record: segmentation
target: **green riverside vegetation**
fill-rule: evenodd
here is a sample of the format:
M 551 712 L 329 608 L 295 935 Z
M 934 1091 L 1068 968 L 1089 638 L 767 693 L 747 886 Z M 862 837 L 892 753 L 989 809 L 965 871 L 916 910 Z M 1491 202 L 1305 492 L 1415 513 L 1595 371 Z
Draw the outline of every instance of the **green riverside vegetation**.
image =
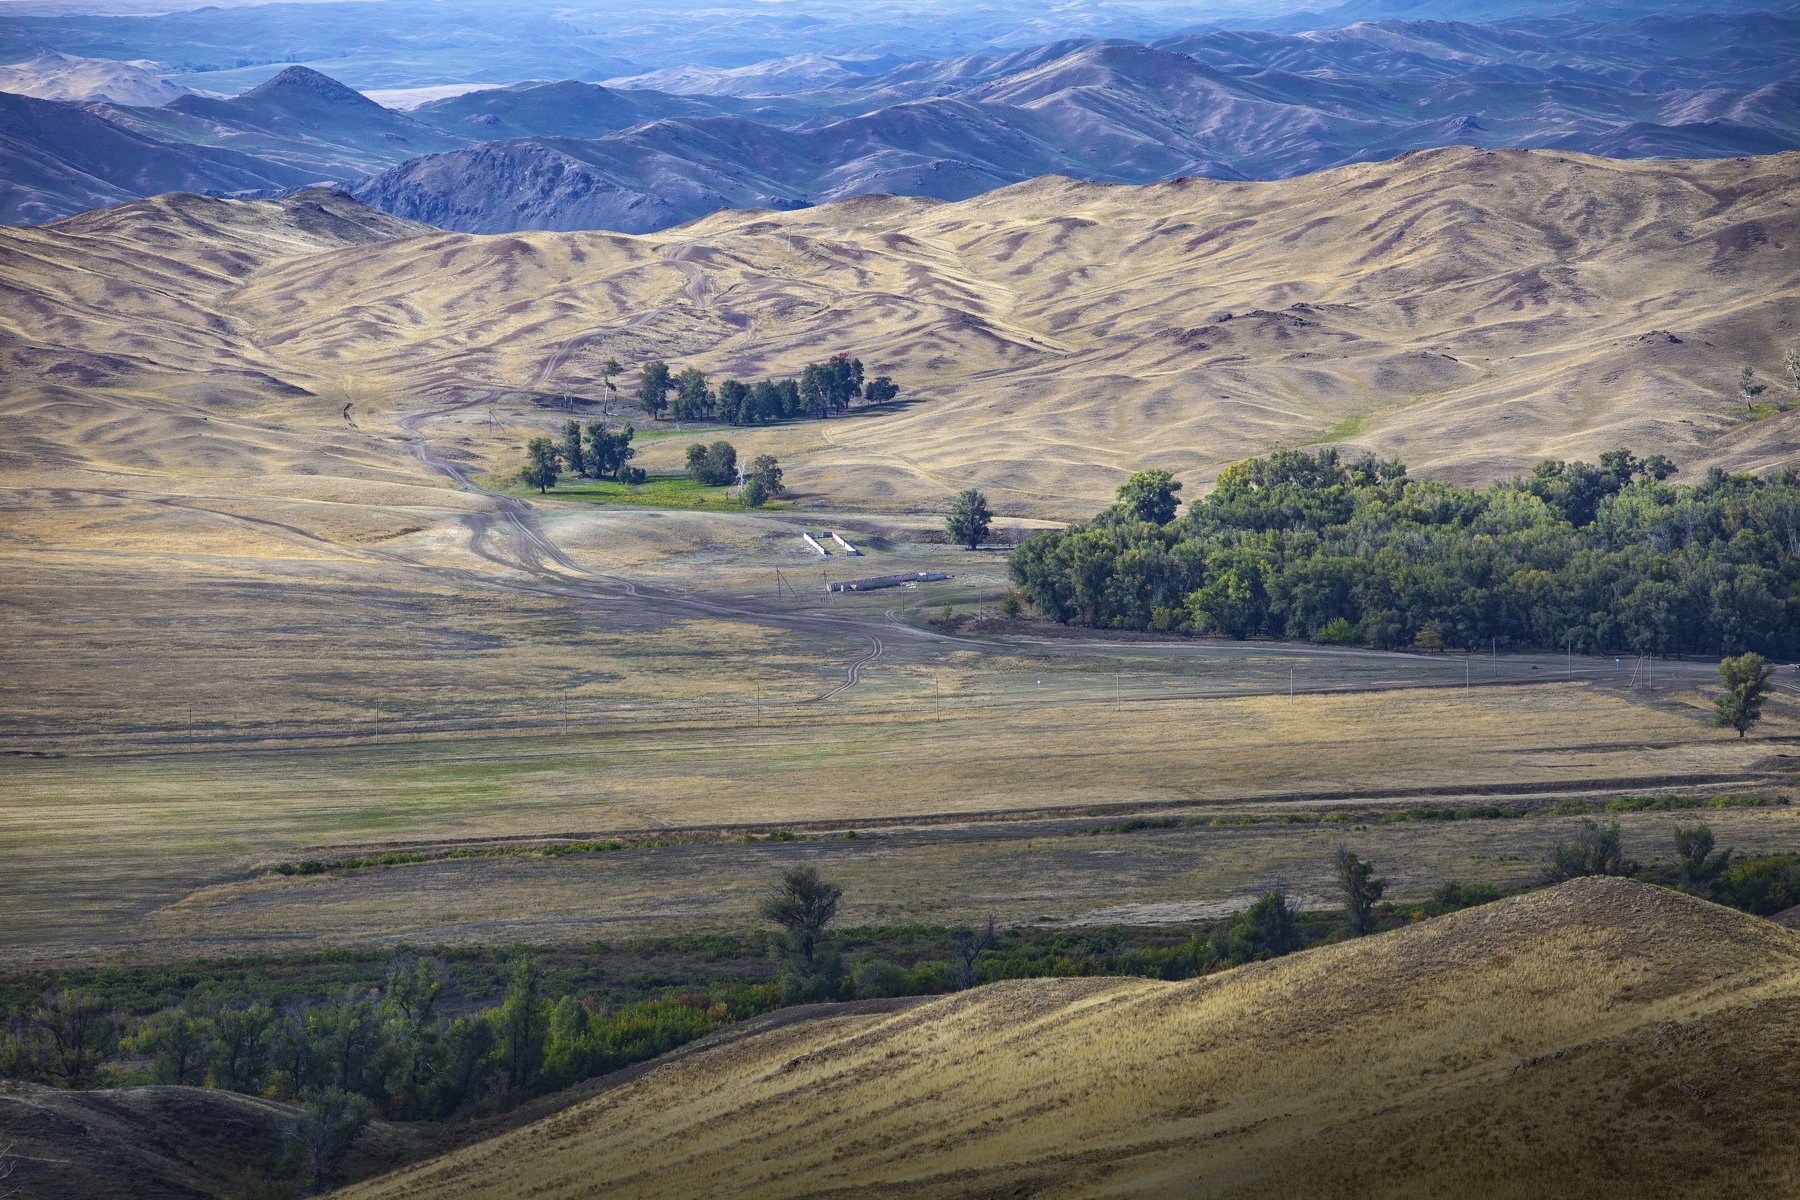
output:
M 1120 489 L 1120 503 L 1086 523 L 1036 534 L 1019 545 L 1011 561 L 1012 580 L 1042 614 L 1059 622 L 1089 626 L 1364 644 L 1380 648 L 1487 649 L 1492 643 L 1595 652 L 1800 656 L 1800 472 L 1764 478 L 1713 471 L 1692 487 L 1668 482 L 1677 468 L 1659 455 L 1641 461 L 1626 450 L 1608 451 L 1598 463 L 1546 461 L 1526 475 L 1477 490 L 1408 477 L 1403 463 L 1366 458 L 1347 464 L 1331 447 L 1317 452 L 1283 450 L 1223 470 L 1212 493 L 1175 517 L 1175 482 L 1164 472 L 1142 472 Z

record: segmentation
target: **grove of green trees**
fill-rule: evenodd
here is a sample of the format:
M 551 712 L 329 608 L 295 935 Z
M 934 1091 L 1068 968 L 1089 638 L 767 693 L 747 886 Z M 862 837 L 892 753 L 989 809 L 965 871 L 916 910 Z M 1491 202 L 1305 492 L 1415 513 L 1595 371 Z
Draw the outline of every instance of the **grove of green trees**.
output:
M 1176 516 L 1178 483 L 1166 472 L 1141 472 L 1119 489 L 1119 502 L 1090 521 L 1030 536 L 1014 552 L 1009 569 L 1016 587 L 1047 617 L 1067 624 L 1365 644 L 1382 648 L 1487 648 L 1491 644 L 1659 654 L 1761 654 L 1792 659 L 1800 648 L 1800 472 L 1765 477 L 1712 471 L 1692 486 L 1670 482 L 1677 468 L 1660 454 L 1641 460 L 1623 448 L 1602 454 L 1599 463 L 1545 461 L 1523 476 L 1476 489 L 1409 477 L 1402 463 L 1371 458 L 1345 463 L 1333 448 L 1314 452 L 1283 450 L 1223 470 L 1212 493 Z
M 769 379 L 751 382 L 729 377 L 715 386 L 702 371 L 692 368 L 676 372 L 664 361 L 648 363 L 639 375 L 638 396 L 640 406 L 657 420 L 667 411 L 677 421 L 715 421 L 736 425 L 753 425 L 798 418 L 822 419 L 848 410 L 859 397 L 871 405 L 887 403 L 899 395 L 899 387 L 885 374 L 866 381 L 862 361 L 840 353 L 822 363 L 807 364 L 798 379 Z
M 526 486 L 537 488 L 541 494 L 554 487 L 563 471 L 596 479 L 612 479 L 626 483 L 642 483 L 646 478 L 645 472 L 628 464 L 637 451 L 631 446 L 636 430 L 628 423 L 618 430 L 611 429 L 603 419 L 587 421 L 585 429 L 575 420 L 565 421 L 557 437 L 535 436 L 527 441 L 526 461 L 518 476 Z

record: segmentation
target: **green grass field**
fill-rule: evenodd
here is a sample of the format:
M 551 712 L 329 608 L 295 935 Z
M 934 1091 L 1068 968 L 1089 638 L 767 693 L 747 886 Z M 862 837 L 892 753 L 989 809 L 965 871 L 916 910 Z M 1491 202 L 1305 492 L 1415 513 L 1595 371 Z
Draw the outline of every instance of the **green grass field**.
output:
M 753 511 L 737 497 L 733 488 L 702 485 L 683 475 L 653 474 L 644 484 L 634 485 L 605 480 L 588 480 L 569 477 L 548 491 L 544 498 L 577 501 L 596 504 L 621 504 L 673 509 L 724 512 Z M 508 488 L 512 493 L 530 499 L 539 494 L 514 483 Z M 789 507 L 787 502 L 776 500 L 763 505 L 766 510 Z

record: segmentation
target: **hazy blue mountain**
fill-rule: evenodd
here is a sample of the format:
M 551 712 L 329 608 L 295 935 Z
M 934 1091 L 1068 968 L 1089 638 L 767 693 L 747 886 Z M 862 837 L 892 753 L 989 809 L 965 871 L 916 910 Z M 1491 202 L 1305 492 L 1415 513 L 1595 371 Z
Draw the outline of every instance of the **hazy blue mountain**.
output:
M 1504 27 L 1403 19 L 1298 33 L 1212 29 L 1148 42 L 1076 37 L 1016 50 L 909 63 L 870 74 L 831 74 L 832 85 L 779 96 L 697 96 L 561 80 L 470 92 L 398 113 L 313 70 L 294 66 L 232 100 L 188 95 L 160 108 L 78 105 L 86 135 L 66 140 L 90 161 L 107 125 L 127 161 L 172 144 L 238 154 L 236 158 L 178 155 L 170 161 L 205 190 L 250 190 L 329 180 L 396 214 L 461 230 L 659 228 L 725 206 L 790 207 L 878 191 L 955 199 L 1045 173 L 1125 184 L 1173 177 L 1276 178 L 1438 145 L 1554 147 L 1621 156 L 1740 156 L 1800 146 L 1800 9 L 1733 18 L 1539 19 Z M 108 184 L 67 154 L 55 121 L 42 114 L 17 128 L 0 154 L 16 163 L 9 220 L 41 220 L 150 189 L 168 170 L 114 171 Z
M 625 89 L 574 80 L 524 82 L 503 88 L 487 89 L 422 104 L 409 115 L 461 138 L 483 141 L 529 136 L 594 137 L 665 118 L 733 115 L 775 124 L 793 124 L 818 116 L 823 111 L 819 105 L 798 101 L 678 95 L 643 89 Z
M 893 63 L 1033 45 L 1075 35 L 1143 39 L 1179 32 L 1203 20 L 1261 18 L 1298 0 L 1217 0 L 1201 7 L 1188 0 L 961 0 L 810 0 L 805 6 L 721 0 L 520 0 L 341 0 L 316 3 L 274 3 L 137 15 L 10 15 L 0 4 L 0 62 L 24 59 L 46 46 L 69 53 L 117 59 L 154 58 L 185 73 L 178 81 L 198 90 L 232 94 L 254 85 L 291 62 L 311 66 L 359 88 L 400 88 L 451 82 L 497 82 L 566 77 L 600 81 L 674 68 L 734 68 L 810 55 Z
M 356 186 L 356 196 L 402 216 L 472 231 L 599 227 L 644 231 L 727 206 L 789 207 L 885 190 L 952 200 L 1037 175 L 1058 174 L 1114 183 L 1178 177 L 1274 178 L 1441 145 L 1544 146 L 1623 156 L 1739 156 L 1800 146 L 1800 106 L 1792 103 L 1800 44 L 1800 13 L 1746 17 L 1741 28 L 1697 19 L 1600 23 L 1561 19 L 1515 29 L 1401 20 L 1304 34 L 1216 31 L 1142 43 L 1078 38 L 1006 54 L 910 64 L 857 82 L 780 98 L 789 107 L 762 120 L 677 114 L 588 138 L 547 137 L 576 127 L 522 88 L 507 99 L 510 142 L 406 163 Z
M 189 95 L 157 108 L 110 106 L 98 113 L 129 129 L 165 140 L 228 148 L 308 172 L 314 180 L 350 181 L 423 154 L 461 146 L 478 139 L 459 135 L 382 106 L 337 81 L 305 67 L 291 67 L 241 96 L 226 99 Z
M 226 149 L 169 143 L 132 132 L 77 105 L 0 92 L 0 223 L 37 223 L 80 211 L 168 191 L 189 191 L 251 194 L 285 190 L 308 183 L 307 173 Z

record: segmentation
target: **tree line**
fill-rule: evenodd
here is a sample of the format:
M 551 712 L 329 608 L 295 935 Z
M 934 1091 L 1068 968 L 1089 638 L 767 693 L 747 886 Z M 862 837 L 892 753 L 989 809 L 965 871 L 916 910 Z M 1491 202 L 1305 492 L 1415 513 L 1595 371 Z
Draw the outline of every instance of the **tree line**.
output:
M 799 378 L 771 379 L 749 382 L 730 377 L 713 386 L 706 374 L 693 367 L 676 372 L 666 361 L 653 361 L 641 369 L 638 382 L 639 407 L 659 421 L 667 411 L 676 421 L 713 421 L 745 426 L 799 418 L 823 419 L 848 410 L 859 397 L 873 406 L 890 402 L 900 394 L 899 386 L 886 374 L 867 379 L 862 361 L 841 353 L 821 363 L 806 364 Z
M 1763 477 L 1712 470 L 1694 486 L 1672 483 L 1676 466 L 1659 454 L 1641 460 L 1623 448 L 1602 454 L 1599 463 L 1544 461 L 1527 474 L 1477 490 L 1408 476 L 1402 462 L 1367 457 L 1347 463 L 1331 448 L 1315 452 L 1286 450 L 1226 467 L 1211 494 L 1178 516 L 1180 484 L 1165 470 L 1137 472 L 1118 491 L 1116 504 L 1091 520 L 1028 537 L 1011 556 L 1010 578 L 1042 615 L 1059 622 L 1092 626 L 1365 644 L 1380 648 L 1487 648 L 1493 639 L 1510 645 L 1600 652 L 1798 655 L 1800 640 L 1800 472 Z
M 789 1005 L 834 1000 L 945 993 L 1003 979 L 1079 975 L 1131 975 L 1180 980 L 1498 900 L 1506 893 L 1489 884 L 1446 881 L 1426 900 L 1394 904 L 1373 864 L 1341 844 L 1331 858 L 1338 906 L 1302 911 L 1278 885 L 1227 917 L 1184 929 L 997 929 L 992 917 L 980 925 L 841 932 L 835 928 L 843 889 L 807 863 L 790 866 L 772 880 L 756 909 L 778 932 L 774 940 L 712 938 L 709 953 L 762 954 L 765 944 L 780 955 L 771 977 L 707 988 L 662 985 L 656 995 L 609 1005 L 590 993 L 559 987 L 530 952 L 513 957 L 498 1004 L 450 1003 L 443 964 L 405 952 L 391 960 L 379 986 L 353 986 L 321 1004 L 216 995 L 204 984 L 129 1019 L 99 993 L 59 980 L 32 1003 L 0 1015 L 0 1075 L 73 1087 L 142 1083 L 212 1087 L 302 1103 L 286 1169 L 309 1191 L 329 1185 L 360 1129 L 375 1115 L 397 1120 L 449 1121 L 494 1111 L 669 1051 L 727 1023 Z M 1586 816 L 1571 838 L 1555 843 L 1546 858 L 1541 885 L 1588 875 L 1631 876 L 1764 916 L 1800 904 L 1800 855 L 1741 856 L 1720 846 L 1704 821 L 1672 830 L 1671 857 L 1645 865 L 1627 856 L 1617 820 L 1605 826 Z M 1680 797 L 1608 803 L 1607 808 L 1683 807 Z M 844 951 L 872 941 L 903 953 L 864 952 L 847 965 Z M 1495 813 L 1421 810 L 1437 819 Z M 1137 821 L 1127 828 L 1163 827 L 1164 821 Z M 166 998 L 166 980 L 145 985 Z

